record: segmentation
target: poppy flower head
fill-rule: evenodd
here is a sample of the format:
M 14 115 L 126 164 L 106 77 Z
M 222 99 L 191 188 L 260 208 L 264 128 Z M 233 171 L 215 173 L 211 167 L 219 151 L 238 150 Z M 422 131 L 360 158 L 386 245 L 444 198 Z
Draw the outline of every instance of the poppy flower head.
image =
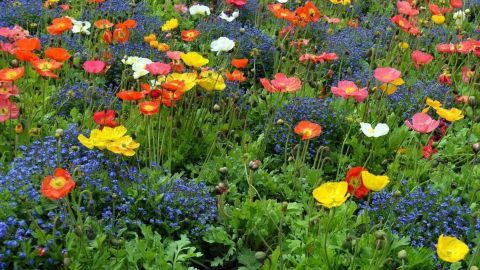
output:
M 294 132 L 298 135 L 300 135 L 302 140 L 308 140 L 319 136 L 320 135 L 322 130 L 320 125 L 309 121 L 303 120 L 298 123 L 294 128 Z
M 59 47 L 49 47 L 51 48 L 47 48 L 44 53 L 47 58 L 60 62 L 63 62 L 68 60 L 71 56 L 67 50 L 63 48 Z
M 114 110 L 108 109 L 109 110 L 104 110 L 95 112 L 93 115 L 93 119 L 95 123 L 102 127 L 104 126 L 111 127 L 113 128 L 118 126 L 118 124 L 115 120 L 116 116 L 116 112 Z
M 348 192 L 352 194 L 357 198 L 360 199 L 364 197 L 369 194 L 369 189 L 366 188 L 363 182 L 362 175 L 361 176 L 362 171 L 366 171 L 366 169 L 360 166 L 358 166 L 350 169 L 347 173 L 345 180 L 348 184 Z
M 392 82 L 397 79 L 400 78 L 401 74 L 401 72 L 393 68 L 389 67 L 381 67 L 374 70 L 374 77 L 379 81 L 381 82 L 388 83 Z
M 42 195 L 50 199 L 55 200 L 60 199 L 64 197 L 74 189 L 75 183 L 70 175 L 66 170 L 60 168 L 56 168 L 52 176 L 50 175 L 45 177 L 42 184 L 41 191 Z
M 181 32 L 181 37 L 183 41 L 190 42 L 194 41 L 200 34 L 201 33 L 197 30 L 193 29 L 194 30 L 185 30 Z
M 73 27 L 73 23 L 71 19 L 66 17 L 61 17 L 63 18 L 57 18 L 53 19 L 52 24 L 48 26 L 47 27 L 47 32 L 52 35 L 60 35 L 66 31 L 71 30 Z
M 98 60 L 91 60 L 84 62 L 83 67 L 83 68 L 85 71 L 85 72 L 93 74 L 99 74 L 104 72 L 106 67 L 106 63 L 102 61 Z
M 23 77 L 25 69 L 24 67 L 19 67 L 17 68 L 8 68 L 0 69 L 0 81 L 9 82 L 15 81 Z
M 118 93 L 117 92 L 117 97 L 123 100 L 124 101 L 137 101 L 143 98 L 144 98 L 144 94 L 141 92 L 139 92 L 131 90 L 125 90 Z
M 247 58 L 237 59 L 235 58 L 231 60 L 231 62 L 232 66 L 233 66 L 238 69 L 246 68 L 249 61 Z
M 154 101 L 143 101 L 145 102 L 141 102 L 139 105 L 140 112 L 144 115 L 153 115 L 159 112 L 159 103 Z
M 276 74 L 273 80 L 269 81 L 269 80 L 265 78 L 261 78 L 260 81 L 263 86 L 267 91 L 271 93 L 282 92 L 294 92 L 300 89 L 302 84 L 301 85 L 301 80 L 297 77 L 286 77 L 283 73 L 280 73 Z

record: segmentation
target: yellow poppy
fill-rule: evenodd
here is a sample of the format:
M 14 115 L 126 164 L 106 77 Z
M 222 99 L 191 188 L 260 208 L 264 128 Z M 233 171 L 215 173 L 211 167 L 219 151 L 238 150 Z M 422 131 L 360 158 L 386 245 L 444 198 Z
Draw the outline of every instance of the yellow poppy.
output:
M 224 81 L 223 76 L 215 72 L 211 71 L 202 71 L 199 75 L 197 82 L 202 88 L 208 91 L 217 90 L 217 91 L 221 91 L 225 89 L 226 85 Z
M 323 206 L 328 208 L 337 207 L 343 205 L 349 196 L 348 191 L 348 183 L 344 181 L 340 182 L 327 182 L 314 189 L 313 196 L 318 203 Z
M 465 117 L 464 116 L 462 113 L 462 111 L 456 108 L 447 109 L 439 107 L 434 109 L 436 110 L 436 111 L 439 116 L 450 122 L 453 122 L 461 119 Z
M 197 68 L 199 68 L 209 63 L 209 60 L 198 53 L 196 52 L 188 52 L 187 54 L 181 53 L 181 58 L 183 61 L 187 66 L 191 66 Z
M 165 22 L 165 23 L 161 28 L 161 30 L 165 32 L 168 31 L 172 30 L 178 27 L 179 26 L 178 19 L 174 18 Z
M 385 188 L 390 181 L 388 176 L 379 176 L 369 173 L 371 172 L 366 171 L 362 171 L 361 174 L 363 182 L 366 188 L 367 188 L 373 191 L 380 191 Z
M 443 236 L 443 234 L 438 238 L 437 249 L 437 254 L 440 259 L 444 261 L 452 263 L 457 262 L 463 260 L 465 256 L 469 253 L 469 248 L 466 244 L 459 240 L 453 237 L 447 236 Z

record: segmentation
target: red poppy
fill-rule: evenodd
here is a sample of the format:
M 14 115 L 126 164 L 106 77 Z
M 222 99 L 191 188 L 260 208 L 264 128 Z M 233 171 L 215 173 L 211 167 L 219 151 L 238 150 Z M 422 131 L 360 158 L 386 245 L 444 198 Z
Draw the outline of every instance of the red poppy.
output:
M 347 174 L 345 180 L 348 184 L 348 192 L 352 194 L 357 198 L 360 199 L 368 195 L 369 191 L 364 185 L 363 180 L 361 174 L 362 171 L 366 171 L 366 169 L 360 166 L 358 166 L 350 169 Z
M 33 60 L 32 64 L 38 74 L 43 77 L 58 78 L 58 75 L 52 72 L 54 70 L 58 69 L 62 66 L 63 62 L 58 62 L 54 60 L 39 59 L 34 61 Z
M 194 30 L 185 30 L 181 32 L 181 37 L 183 41 L 189 42 L 193 41 L 197 38 L 200 33 L 198 30 L 192 29 Z
M 322 130 L 320 125 L 309 121 L 303 120 L 302 119 L 294 128 L 294 132 L 298 135 L 300 135 L 302 140 L 306 140 L 314 138 L 320 135 Z
M 104 41 L 108 44 L 112 44 L 113 40 L 113 35 L 111 31 L 109 30 L 108 30 L 104 32 L 102 37 L 103 41 Z
M 183 92 L 179 91 L 164 91 L 166 90 L 162 91 L 162 95 L 161 100 L 162 104 L 168 107 L 171 107 L 176 101 L 180 100 L 183 94 Z
M 137 101 L 143 98 L 144 98 L 144 94 L 141 92 L 139 92 L 131 90 L 125 90 L 118 93 L 117 92 L 117 97 L 123 100 L 124 101 Z
M 140 112 L 144 115 L 153 115 L 159 112 L 159 102 L 151 101 L 144 101 L 139 104 L 139 108 Z
M 231 63 L 235 68 L 240 69 L 245 68 L 247 65 L 249 60 L 247 58 L 243 58 L 241 59 L 232 59 Z
M 41 191 L 42 195 L 50 199 L 55 200 L 61 199 L 74 189 L 75 183 L 69 173 L 65 170 L 61 168 L 56 168 L 53 176 L 50 175 L 45 177 L 42 184 Z
M 118 124 L 115 120 L 116 114 L 114 110 L 108 109 L 110 110 L 104 110 L 95 112 L 93 115 L 93 119 L 95 123 L 103 127 L 103 126 L 112 127 L 112 128 L 118 126 Z
M 411 53 L 411 56 L 414 63 L 416 69 L 419 69 L 421 65 L 426 65 L 430 63 L 433 59 L 433 56 L 427 53 L 417 50 L 416 50 Z
M 133 19 L 129 19 L 121 23 L 119 23 L 115 26 L 118 27 L 124 27 L 128 29 L 132 29 L 136 27 L 137 26 L 137 22 Z
M 24 67 L 21 67 L 17 68 L 8 68 L 0 69 L 0 81 L 4 81 L 8 82 L 15 81 L 23 77 L 25 68 Z
M 70 59 L 71 56 L 67 50 L 63 48 L 59 47 L 50 47 L 45 50 L 45 56 L 50 59 L 52 59 L 56 61 L 63 62 L 69 59 Z

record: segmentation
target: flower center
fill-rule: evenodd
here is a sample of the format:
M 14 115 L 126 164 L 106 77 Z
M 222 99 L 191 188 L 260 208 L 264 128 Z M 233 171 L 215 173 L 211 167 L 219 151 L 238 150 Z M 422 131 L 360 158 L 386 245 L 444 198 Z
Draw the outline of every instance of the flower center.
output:
M 50 186 L 57 190 L 61 189 L 65 186 L 66 180 L 64 177 L 54 177 L 50 182 Z
M 347 94 L 351 94 L 351 93 L 355 92 L 356 89 L 353 87 L 347 87 L 346 86 L 345 91 Z

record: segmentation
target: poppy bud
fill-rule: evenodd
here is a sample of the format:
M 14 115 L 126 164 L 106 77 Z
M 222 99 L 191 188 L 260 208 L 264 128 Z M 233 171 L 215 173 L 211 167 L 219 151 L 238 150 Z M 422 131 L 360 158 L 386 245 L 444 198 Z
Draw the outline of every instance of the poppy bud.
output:
M 468 269 L 471 270 L 478 270 L 480 269 L 476 266 L 472 266 Z
M 288 208 L 288 202 L 284 201 L 283 203 L 282 201 L 282 210 L 285 214 L 287 212 Z
M 225 183 L 221 182 L 215 187 L 215 192 L 218 196 L 219 195 L 226 193 L 228 191 L 228 187 Z
M 19 63 L 17 59 L 13 59 L 12 61 L 11 59 L 10 65 L 15 68 L 17 68 L 19 65 Z
M 239 32 L 240 30 L 240 33 L 244 34 L 242 33 L 245 33 L 245 28 L 241 27 L 243 28 L 240 28 Z
M 213 107 L 213 111 L 215 112 L 219 112 L 221 109 L 219 105 L 217 104 L 216 103 Z
M 279 118 L 276 122 L 277 125 L 281 125 L 284 124 L 284 120 L 280 118 L 280 120 Z
M 468 99 L 468 105 L 472 106 L 470 107 L 475 107 L 477 104 L 475 96 L 469 96 Z
M 39 246 L 37 249 L 37 252 L 38 256 L 42 257 L 43 256 L 44 256 L 46 251 L 44 247 L 43 246 Z
M 258 160 L 253 160 L 255 161 L 250 161 L 249 163 L 249 167 L 252 171 L 256 171 L 259 167 L 260 165 L 260 161 Z
M 476 155 L 479 151 L 480 153 L 480 144 L 478 141 L 476 144 L 475 142 L 472 146 L 472 149 Z
M 385 231 L 381 230 L 377 230 L 374 234 L 375 238 L 378 239 L 384 239 L 386 238 L 386 234 Z
M 267 254 L 266 253 L 262 251 L 259 251 L 255 253 L 255 256 L 256 260 L 261 261 L 263 261 L 267 256 Z
M 408 255 L 406 250 L 401 250 L 397 253 L 397 257 L 400 259 L 402 259 L 402 260 L 407 258 L 407 254 Z
M 64 257 L 63 262 L 64 266 L 69 266 L 71 262 L 71 259 L 68 257 Z
M 29 131 L 29 135 L 33 137 L 35 136 L 39 136 L 41 131 L 40 128 L 31 128 Z
M 18 123 L 15 128 L 15 133 L 17 134 L 21 134 L 23 131 L 23 125 L 20 123 Z
M 62 129 L 57 129 L 55 132 L 55 137 L 58 138 L 62 136 L 63 136 L 64 130 Z
M 223 174 L 227 174 L 228 172 L 228 168 L 226 167 L 221 167 L 219 170 L 220 173 Z

